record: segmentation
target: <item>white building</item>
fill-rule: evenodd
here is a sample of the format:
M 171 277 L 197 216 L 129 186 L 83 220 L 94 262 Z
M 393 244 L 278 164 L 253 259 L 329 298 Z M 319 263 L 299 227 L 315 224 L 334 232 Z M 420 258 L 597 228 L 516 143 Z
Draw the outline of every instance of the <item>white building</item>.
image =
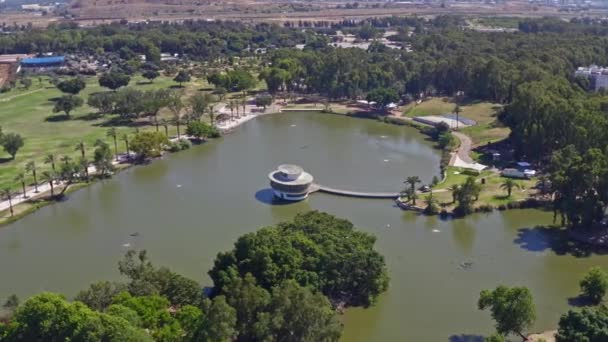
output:
M 280 199 L 291 201 L 298 201 L 307 198 L 313 181 L 313 176 L 306 172 L 300 167 L 296 165 L 285 164 L 279 166 L 277 169 L 269 174 L 270 184 L 274 194 L 274 196 Z
M 608 68 L 603 67 L 599 67 L 595 65 L 592 65 L 588 67 L 579 67 L 575 72 L 575 77 L 582 77 L 586 78 L 590 80 L 591 89 L 596 91 L 600 89 L 608 89 Z

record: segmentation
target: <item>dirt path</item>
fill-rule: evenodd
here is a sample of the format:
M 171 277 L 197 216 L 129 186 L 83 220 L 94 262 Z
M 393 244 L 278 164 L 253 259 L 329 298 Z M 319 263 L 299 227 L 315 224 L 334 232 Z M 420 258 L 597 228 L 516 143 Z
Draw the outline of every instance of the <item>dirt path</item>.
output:
M 470 156 L 472 145 L 472 141 L 470 137 L 464 134 L 459 132 L 453 131 L 452 134 L 457 137 L 460 141 L 460 145 L 454 155 L 455 156 L 457 155 L 461 160 L 467 163 L 475 163 Z M 455 158 L 453 157 L 450 163 L 451 166 Z

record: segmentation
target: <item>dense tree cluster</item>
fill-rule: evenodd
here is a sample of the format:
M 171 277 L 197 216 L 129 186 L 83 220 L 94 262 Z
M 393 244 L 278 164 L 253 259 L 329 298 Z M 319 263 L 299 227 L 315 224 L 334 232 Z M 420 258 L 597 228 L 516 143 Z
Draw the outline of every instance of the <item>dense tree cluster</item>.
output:
M 268 290 L 286 280 L 294 280 L 303 286 L 308 286 L 322 292 L 334 302 L 350 305 L 368 305 L 374 302 L 378 295 L 387 289 L 388 277 L 383 257 L 373 249 L 375 237 L 355 230 L 350 222 L 327 214 L 313 211 L 296 216 L 292 222 L 281 223 L 277 226 L 264 228 L 254 233 L 247 234 L 238 239 L 233 250 L 225 253 L 220 253 L 216 259 L 214 267 L 209 273 L 217 289 L 221 291 L 234 276 L 243 276 L 251 272 L 260 286 Z

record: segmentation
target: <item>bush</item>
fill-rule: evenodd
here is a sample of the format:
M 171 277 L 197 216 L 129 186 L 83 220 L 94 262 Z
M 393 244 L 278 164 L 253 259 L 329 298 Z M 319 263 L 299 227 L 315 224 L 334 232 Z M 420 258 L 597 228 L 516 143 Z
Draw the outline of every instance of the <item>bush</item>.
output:
M 592 267 L 589 271 L 580 282 L 581 294 L 586 297 L 590 299 L 594 304 L 599 304 L 603 299 L 608 289 L 608 274 L 604 270 L 599 267 Z
M 166 149 L 167 150 L 172 153 L 179 152 L 181 149 L 180 145 L 176 142 L 171 141 L 171 142 L 168 143 Z
M 191 147 L 191 143 L 187 140 L 183 139 L 179 141 L 179 146 L 180 150 L 186 150 L 190 148 Z

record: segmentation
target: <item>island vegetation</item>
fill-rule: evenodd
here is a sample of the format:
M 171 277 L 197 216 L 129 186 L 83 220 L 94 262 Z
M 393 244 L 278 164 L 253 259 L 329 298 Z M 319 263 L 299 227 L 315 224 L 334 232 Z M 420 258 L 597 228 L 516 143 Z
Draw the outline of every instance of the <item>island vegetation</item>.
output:
M 374 237 L 354 229 L 350 222 L 321 212 L 309 212 L 296 216 L 292 222 L 286 222 L 245 235 L 235 242 L 235 252 L 219 253 L 212 271 L 213 287 L 204 290 L 200 284 L 165 267 L 156 267 L 149 259 L 145 250 L 140 251 L 130 250 L 119 263 L 119 272 L 127 278 L 126 282 L 99 281 L 79 292 L 71 302 L 57 293 L 43 293 L 35 295 L 21 303 L 16 296 L 10 296 L 4 305 L 6 313 L 0 324 L 0 340 L 5 341 L 45 341 L 54 340 L 95 341 L 339 341 L 342 328 L 338 312 L 345 306 L 368 306 L 388 287 L 388 278 L 383 258 L 373 249 Z M 372 266 L 364 269 L 363 264 Z

